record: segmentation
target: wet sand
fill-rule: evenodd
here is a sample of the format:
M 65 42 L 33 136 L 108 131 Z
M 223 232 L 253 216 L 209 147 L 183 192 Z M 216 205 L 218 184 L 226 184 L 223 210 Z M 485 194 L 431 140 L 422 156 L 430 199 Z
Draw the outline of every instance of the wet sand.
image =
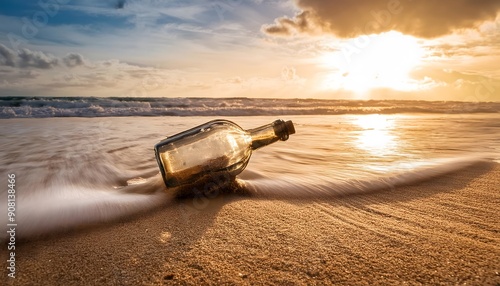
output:
M 500 164 L 480 163 L 464 170 L 415 185 L 365 194 L 318 200 L 267 200 L 235 195 L 221 195 L 212 199 L 189 198 L 174 202 L 170 206 L 111 224 L 35 240 L 18 242 L 16 252 L 17 279 L 7 278 L 7 269 L 2 267 L 0 284 L 15 285 L 225 285 L 315 285 L 368 285 L 435 284 L 500 285 Z M 7 246 L 1 248 L 3 264 L 6 266 Z

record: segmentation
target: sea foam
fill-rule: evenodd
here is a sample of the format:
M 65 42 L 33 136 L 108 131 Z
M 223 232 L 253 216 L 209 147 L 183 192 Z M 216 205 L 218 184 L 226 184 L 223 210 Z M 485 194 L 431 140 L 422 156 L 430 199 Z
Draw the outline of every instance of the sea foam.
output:
M 57 187 L 26 197 L 22 197 L 17 201 L 16 221 L 17 225 L 16 236 L 23 238 L 52 234 L 81 227 L 112 221 L 160 207 L 171 207 L 175 194 L 167 191 L 159 174 L 147 179 L 131 179 L 128 186 L 112 190 L 90 189 L 69 185 Z M 312 176 L 292 177 L 287 176 L 272 178 L 266 177 L 256 172 L 248 172 L 238 179 L 240 188 L 236 193 L 250 195 L 255 198 L 274 199 L 300 199 L 305 200 L 319 198 L 331 198 L 383 190 L 393 190 L 397 187 L 418 183 L 459 170 L 485 160 L 481 157 L 475 156 L 467 156 L 458 158 L 436 159 L 421 163 L 413 169 L 399 172 L 386 176 L 380 176 L 362 179 L 338 180 L 334 178 L 320 178 Z M 2 233 L 5 239 L 6 228 Z M 2 217 L 7 218 L 5 212 Z M 4 221 L 3 228 L 7 225 Z
M 375 114 L 424 113 L 446 113 L 450 114 L 467 113 L 500 113 L 500 103 L 474 102 L 439 102 L 388 100 L 330 100 L 308 99 L 266 99 L 244 98 L 153 98 L 141 97 L 137 98 L 127 97 L 97 98 L 93 97 L 0 97 L 0 118 L 35 118 L 58 117 L 99 117 L 132 116 L 245 116 L 268 115 L 325 115 L 348 114 Z

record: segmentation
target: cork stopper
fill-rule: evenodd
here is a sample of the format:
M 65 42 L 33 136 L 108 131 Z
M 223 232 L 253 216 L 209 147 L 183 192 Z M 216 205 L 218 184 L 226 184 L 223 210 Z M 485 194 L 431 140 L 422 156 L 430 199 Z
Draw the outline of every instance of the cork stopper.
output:
M 294 134 L 295 134 L 295 129 L 293 124 L 292 121 L 288 120 L 290 121 L 286 121 L 285 124 L 287 130 L 289 135 Z
M 286 121 L 286 122 L 282 120 L 278 120 L 274 121 L 272 125 L 273 125 L 274 131 L 277 136 L 281 141 L 285 141 L 289 139 L 289 135 L 294 134 L 295 134 L 295 129 L 293 124 L 292 121 Z

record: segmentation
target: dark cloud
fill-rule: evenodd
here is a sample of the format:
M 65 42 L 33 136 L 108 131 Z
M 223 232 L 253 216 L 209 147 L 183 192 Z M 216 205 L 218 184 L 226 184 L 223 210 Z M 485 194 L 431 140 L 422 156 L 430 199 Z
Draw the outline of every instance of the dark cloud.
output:
M 123 9 L 125 5 L 126 1 L 124 0 L 118 0 L 115 5 L 115 8 L 118 9 Z
M 33 51 L 26 49 L 21 49 L 18 54 L 19 62 L 19 66 L 23 68 L 30 67 L 38 68 L 43 69 L 50 69 L 58 65 L 59 61 L 58 59 L 50 55 L 48 55 L 42 52 L 37 51 Z
M 15 62 L 16 56 L 17 56 L 15 52 L 11 50 L 2 44 L 0 44 L 0 65 L 15 67 Z
M 8 66 L 22 68 L 27 68 L 50 69 L 58 66 L 61 62 L 68 67 L 82 66 L 86 64 L 84 57 L 77 53 L 70 53 L 61 59 L 39 51 L 32 51 L 28 49 L 23 49 L 16 52 L 13 51 L 1 44 L 0 45 L 0 66 Z
M 296 4 L 302 11 L 292 18 L 286 17 L 277 18 L 274 24 L 264 25 L 261 29 L 266 33 L 272 35 L 287 36 L 299 33 L 331 33 L 341 37 L 354 37 L 364 34 L 378 33 L 393 30 L 423 38 L 432 38 L 448 34 L 457 29 L 474 28 L 488 20 L 494 20 L 500 10 L 500 0 L 455 0 L 425 1 L 399 0 L 359 0 L 355 1 L 339 0 L 295 0 Z
M 82 55 L 75 53 L 71 53 L 67 55 L 62 59 L 66 66 L 69 67 L 73 67 L 80 66 L 85 64 L 85 61 Z

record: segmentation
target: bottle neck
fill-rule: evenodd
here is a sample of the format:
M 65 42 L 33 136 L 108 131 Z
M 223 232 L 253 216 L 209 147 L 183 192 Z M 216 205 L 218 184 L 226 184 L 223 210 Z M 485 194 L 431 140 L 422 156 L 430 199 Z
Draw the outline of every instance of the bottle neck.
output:
M 253 151 L 260 148 L 271 144 L 279 140 L 284 141 L 288 140 L 290 131 L 287 128 L 287 126 L 283 120 L 277 120 L 272 123 L 257 128 L 246 130 L 250 135 L 252 139 L 251 147 Z

